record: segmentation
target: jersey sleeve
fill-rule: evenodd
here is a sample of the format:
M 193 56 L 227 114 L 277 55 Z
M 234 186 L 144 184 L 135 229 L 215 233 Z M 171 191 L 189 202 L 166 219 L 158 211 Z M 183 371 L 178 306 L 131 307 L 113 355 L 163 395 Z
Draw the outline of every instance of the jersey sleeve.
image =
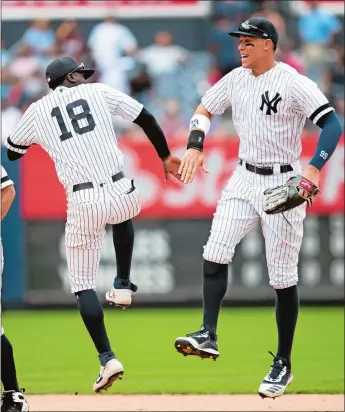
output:
M 8 186 L 9 186 L 14 184 L 12 180 L 9 177 L 4 167 L 2 165 L 1 168 L 1 190 Z
M 9 137 L 5 143 L 5 146 L 10 150 L 22 154 L 26 153 L 31 144 L 35 143 L 36 135 L 35 126 L 35 103 L 33 103 L 27 110 L 24 114 L 19 123 Z
M 293 83 L 291 92 L 292 96 L 292 104 L 293 110 L 297 112 L 306 115 L 315 125 L 319 119 L 329 112 L 334 111 L 325 95 L 321 91 L 318 87 L 317 84 L 305 76 L 299 74 L 295 79 Z
M 98 84 L 97 88 L 102 91 L 104 97 L 106 101 L 108 107 L 112 115 L 117 115 L 121 117 L 126 120 L 133 122 L 139 115 L 143 108 L 143 104 L 140 103 L 136 100 L 124 93 L 118 90 L 108 86 L 102 84 Z
M 202 104 L 206 109 L 209 113 L 216 115 L 220 115 L 224 113 L 227 108 L 231 106 L 230 96 L 229 92 L 230 84 L 232 80 L 233 76 L 231 72 L 226 75 L 216 83 L 206 92 L 201 101 Z

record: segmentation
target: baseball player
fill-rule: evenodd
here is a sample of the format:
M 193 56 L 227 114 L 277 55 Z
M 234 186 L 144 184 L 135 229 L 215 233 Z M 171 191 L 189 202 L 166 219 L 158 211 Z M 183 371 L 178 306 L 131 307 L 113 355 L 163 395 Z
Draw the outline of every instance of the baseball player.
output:
M 341 136 L 342 130 L 332 107 L 315 83 L 288 65 L 275 61 L 275 52 L 278 42 L 278 32 L 271 22 L 263 18 L 255 17 L 243 22 L 237 31 L 228 34 L 239 38 L 239 50 L 242 66 L 233 70 L 207 91 L 190 122 L 190 134 L 185 155 L 182 160 L 179 172 L 184 183 L 192 183 L 199 166 L 207 173 L 203 148 L 204 140 L 210 128 L 210 123 L 214 116 L 222 114 L 231 106 L 234 124 L 240 141 L 238 165 L 223 191 L 214 216 L 210 235 L 203 254 L 203 324 L 199 331 L 176 339 L 175 348 L 182 354 L 216 359 L 219 355 L 216 332 L 220 308 L 227 289 L 228 277 L 228 264 L 232 261 L 236 246 L 255 225 L 260 222 L 265 240 L 267 264 L 270 284 L 276 291 L 276 320 L 278 332 L 278 348 L 269 372 L 259 387 L 259 395 L 274 398 L 283 394 L 293 377 L 291 371 L 291 354 L 294 334 L 299 308 L 297 263 L 303 235 L 303 222 L 306 215 L 306 199 L 302 197 L 309 189 L 318 185 L 319 173 L 334 151 Z M 307 117 L 322 129 L 314 156 L 302 172 L 299 160 L 301 152 L 301 135 Z M 270 213 L 271 207 L 284 206 L 285 213 Z M 276 198 L 265 198 L 270 191 L 274 191 Z M 303 200 L 296 202 L 297 196 Z
M 1 397 L 1 412 L 20 412 L 29 411 L 28 404 L 23 395 L 24 390 L 19 388 L 17 377 L 14 357 L 12 344 L 11 343 L 4 333 L 3 327 L 1 325 L 1 380 L 4 390 Z M 9 177 L 3 166 L 1 166 L 1 221 L 5 218 L 15 198 L 15 194 L 14 183 Z M 0 237 L 1 259 L 1 278 L 3 271 L 3 254 L 2 241 Z M 1 279 L 0 277 L 0 290 L 1 288 Z
M 149 138 L 162 161 L 166 179 L 170 173 L 176 176 L 181 161 L 171 155 L 163 132 L 152 115 L 137 101 L 117 90 L 103 84 L 87 84 L 86 80 L 92 76 L 95 70 L 86 68 L 69 57 L 59 57 L 49 64 L 46 70 L 46 80 L 53 92 L 32 104 L 25 113 L 19 124 L 7 140 L 8 156 L 9 160 L 16 160 L 25 154 L 31 145 L 36 144 L 40 145 L 54 161 L 58 178 L 65 188 L 67 200 L 67 219 L 65 232 L 67 261 L 72 293 L 76 295 L 81 316 L 97 350 L 101 366 L 100 373 L 93 387 L 94 392 L 99 392 L 110 387 L 115 380 L 122 377 L 124 371 L 123 366 L 112 351 L 105 327 L 102 307 L 95 291 L 96 281 L 106 224 L 112 225 L 114 243 L 117 262 L 117 273 L 112 290 L 105 297 L 117 306 L 128 307 L 131 303 L 131 294 L 137 287 L 130 282 L 130 269 L 133 249 L 134 235 L 132 220 L 140 211 L 140 198 L 133 180 L 129 180 L 123 173 L 123 156 L 118 146 L 112 123 L 112 115 L 118 115 L 139 125 Z

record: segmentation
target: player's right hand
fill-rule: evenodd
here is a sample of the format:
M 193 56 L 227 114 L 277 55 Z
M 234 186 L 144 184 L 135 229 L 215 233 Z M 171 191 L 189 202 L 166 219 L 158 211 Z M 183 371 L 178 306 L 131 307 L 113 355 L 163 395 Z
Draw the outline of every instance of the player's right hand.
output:
M 205 173 L 209 173 L 208 172 L 205 161 L 205 157 L 203 152 L 196 149 L 190 148 L 185 153 L 182 159 L 180 167 L 178 172 L 181 176 L 181 181 L 186 184 L 192 183 L 197 171 L 199 165 Z
M 178 158 L 174 156 L 170 155 L 162 161 L 165 175 L 165 178 L 166 182 L 169 178 L 170 173 L 171 174 L 180 181 L 180 176 L 178 173 L 181 162 L 182 161 Z

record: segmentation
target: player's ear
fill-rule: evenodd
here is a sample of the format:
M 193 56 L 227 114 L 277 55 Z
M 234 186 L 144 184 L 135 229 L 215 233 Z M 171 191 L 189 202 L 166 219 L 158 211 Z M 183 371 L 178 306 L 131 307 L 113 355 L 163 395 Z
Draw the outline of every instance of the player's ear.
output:
M 67 75 L 66 78 L 70 83 L 75 83 L 76 81 L 76 77 L 74 73 L 71 73 Z
M 265 39 L 264 42 L 264 50 L 267 51 L 271 49 L 271 48 L 274 49 L 274 45 L 271 39 Z

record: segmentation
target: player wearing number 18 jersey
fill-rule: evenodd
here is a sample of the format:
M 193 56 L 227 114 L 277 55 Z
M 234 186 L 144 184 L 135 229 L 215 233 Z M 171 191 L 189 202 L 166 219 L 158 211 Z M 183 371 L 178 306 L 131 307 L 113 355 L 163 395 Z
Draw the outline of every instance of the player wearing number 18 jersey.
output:
M 112 123 L 112 115 L 117 115 L 139 125 L 150 139 L 163 163 L 166 179 L 170 173 L 177 176 L 180 161 L 171 155 L 163 132 L 152 115 L 140 103 L 124 93 L 102 84 L 87 84 L 86 81 L 94 72 L 68 57 L 61 57 L 53 61 L 46 69 L 46 79 L 53 92 L 30 106 L 17 127 L 7 140 L 8 156 L 10 160 L 16 160 L 25 154 L 31 145 L 36 144 L 40 145 L 54 161 L 58 178 L 65 188 L 67 200 L 67 219 L 65 233 L 68 270 L 72 292 L 76 295 L 81 316 L 98 352 L 101 365 L 100 374 L 93 388 L 97 392 L 108 388 L 116 378 L 122 378 L 123 366 L 116 358 L 111 348 L 105 328 L 102 308 L 95 291 L 96 281 L 106 224 L 111 224 L 117 263 L 117 273 L 112 290 L 106 294 L 106 299 L 122 307 L 131 305 L 131 293 L 137 289 L 130 281 L 130 271 L 134 238 L 134 232 L 131 219 L 140 212 L 140 198 L 133 182 L 125 177 L 123 171 L 123 156 L 118 146 Z

